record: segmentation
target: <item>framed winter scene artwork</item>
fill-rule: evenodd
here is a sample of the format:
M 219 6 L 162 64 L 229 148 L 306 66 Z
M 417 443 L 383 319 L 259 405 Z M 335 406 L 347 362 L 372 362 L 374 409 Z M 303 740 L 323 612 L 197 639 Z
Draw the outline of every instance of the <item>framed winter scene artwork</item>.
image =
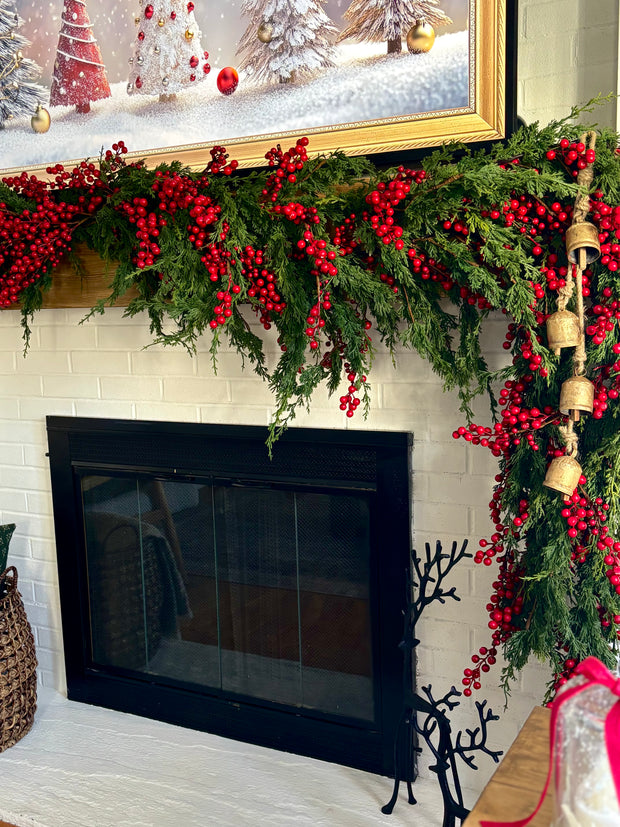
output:
M 514 114 L 514 36 L 515 0 L 194 0 L 0 0 L 0 169 L 40 169 L 55 163 L 95 157 L 121 139 L 136 157 L 149 156 L 149 165 L 173 158 L 196 168 L 205 167 L 211 146 L 224 144 L 241 166 L 258 166 L 271 146 L 292 136 L 308 136 L 313 153 L 340 149 L 350 154 L 381 155 L 420 150 L 451 140 L 474 142 L 499 139 L 511 131 Z

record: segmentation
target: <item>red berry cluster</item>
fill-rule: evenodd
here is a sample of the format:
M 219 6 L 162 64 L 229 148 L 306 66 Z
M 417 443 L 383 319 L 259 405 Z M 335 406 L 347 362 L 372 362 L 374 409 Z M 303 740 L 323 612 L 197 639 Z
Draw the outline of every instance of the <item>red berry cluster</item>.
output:
M 530 196 L 513 193 L 512 199 L 481 213 L 492 220 L 501 221 L 505 227 L 515 229 L 523 235 L 528 235 L 532 240 L 532 254 L 537 257 L 542 255 L 544 250 L 552 251 L 554 247 L 551 240 L 563 237 L 572 219 L 572 206 L 565 206 L 556 201 L 548 205 Z M 545 278 L 547 290 L 556 291 L 565 286 L 568 270 L 565 265 L 558 266 L 558 255 L 554 252 L 549 252 L 541 265 L 541 273 Z M 545 296 L 545 285 L 535 282 L 531 282 L 534 298 L 532 307 Z M 589 270 L 583 274 L 584 296 L 589 295 Z
M 218 242 L 214 242 L 207 245 L 201 249 L 201 262 L 205 267 L 209 275 L 209 280 L 214 283 L 220 281 L 228 285 L 230 281 L 230 267 L 236 262 L 230 250 L 224 249 Z M 225 237 L 227 231 L 225 221 L 221 234 Z
M 442 290 L 448 294 L 457 284 L 446 266 L 413 247 L 408 249 L 407 255 L 410 260 L 413 273 L 425 281 L 431 280 L 438 283 Z M 459 297 L 471 305 L 476 305 L 481 309 L 493 309 L 487 298 L 470 290 L 466 285 L 459 286 Z
M 167 222 L 161 213 L 148 210 L 149 201 L 145 198 L 134 197 L 131 203 L 124 202 L 117 208 L 127 216 L 129 223 L 137 225 L 136 236 L 139 242 L 137 253 L 132 258 L 132 262 L 140 269 L 153 265 L 161 252 L 158 242 L 161 227 L 165 226 Z
M 237 284 L 231 286 L 231 290 L 218 291 L 216 297 L 219 304 L 215 305 L 213 310 L 214 314 L 214 318 L 209 321 L 211 329 L 214 329 L 225 324 L 228 318 L 232 317 L 232 294 L 238 294 L 241 288 Z
M 499 405 L 503 407 L 501 414 L 501 421 L 496 423 L 493 428 L 472 424 L 467 427 L 461 426 L 451 434 L 455 439 L 462 438 L 475 445 L 479 444 L 489 448 L 492 454 L 497 457 L 503 456 L 508 458 L 516 447 L 525 439 L 529 447 L 534 451 L 540 450 L 535 433 L 551 422 L 557 423 L 560 419 L 558 411 L 546 405 L 541 412 L 536 406 L 529 407 L 523 403 L 527 385 L 533 381 L 533 374 L 525 374 L 519 381 L 507 380 L 500 392 Z
M 593 504 L 582 492 L 576 490 L 571 497 L 566 499 L 561 514 L 566 520 L 568 537 L 575 542 L 572 545 L 571 560 L 582 564 L 585 560 L 591 541 L 595 540 L 595 546 L 600 552 L 614 547 L 614 542 L 608 533 L 608 526 L 604 524 L 607 518 L 608 505 L 598 497 Z M 586 479 L 583 475 L 580 480 L 580 485 L 585 485 Z M 620 543 L 616 543 L 617 549 L 613 550 L 620 550 Z
M 121 140 L 112 144 L 111 149 L 105 151 L 104 158 L 106 169 L 114 171 L 114 170 L 126 165 L 122 156 L 128 153 L 128 149 L 123 141 Z M 143 166 L 143 161 L 139 161 L 131 164 L 130 166 Z
M 276 204 L 273 208 L 273 213 L 283 215 L 286 219 L 297 225 L 304 223 L 320 223 L 320 219 L 318 216 L 316 207 L 308 208 L 301 204 L 293 201 L 284 205 Z
M 498 558 L 499 564 L 499 577 L 493 584 L 494 590 L 486 607 L 489 618 L 487 626 L 491 631 L 492 647 L 480 647 L 478 651 L 470 657 L 474 668 L 466 667 L 463 672 L 464 676 L 462 682 L 465 687 L 464 694 L 469 697 L 473 690 L 481 689 L 480 672 L 487 673 L 496 662 L 496 658 L 499 647 L 508 640 L 517 628 L 515 621 L 523 612 L 523 598 L 521 594 L 521 580 L 523 572 L 516 564 L 511 554 L 507 552 Z
M 240 253 L 240 259 L 242 267 L 241 272 L 249 281 L 250 286 L 246 293 L 260 308 L 260 321 L 265 330 L 269 330 L 273 319 L 273 314 L 280 314 L 286 308 L 286 303 L 278 292 L 277 279 L 273 271 L 264 266 L 264 252 L 260 249 L 256 250 L 249 244 Z
M 366 196 L 366 203 L 372 207 L 372 214 L 365 210 L 362 216 L 363 220 L 369 222 L 377 237 L 386 245 L 394 243 L 396 250 L 402 250 L 404 246 L 402 239 L 403 231 L 402 227 L 395 223 L 395 210 L 411 191 L 411 183 L 419 184 L 427 176 L 424 170 L 413 171 L 400 167 L 396 176 L 388 182 L 380 182 L 375 189 Z
M 620 245 L 618 241 L 620 237 L 620 206 L 612 207 L 603 201 L 603 193 L 597 189 L 591 199 L 591 214 L 592 222 L 599 228 L 599 240 L 601 244 L 601 257 L 600 262 L 612 273 L 617 272 L 620 266 Z
M 239 166 L 239 162 L 236 160 L 227 161 L 229 156 L 224 146 L 215 145 L 210 151 L 212 161 L 208 163 L 206 170 L 212 174 L 222 173 L 228 176 L 232 174 Z
M 557 159 L 562 161 L 571 170 L 571 174 L 576 177 L 580 170 L 584 169 L 589 165 L 594 163 L 596 156 L 595 149 L 586 149 L 585 145 L 580 141 L 571 141 L 566 138 L 562 138 L 557 149 L 553 148 L 547 151 L 546 155 L 547 159 L 551 161 Z
M 344 223 L 336 227 L 333 234 L 332 241 L 338 250 L 339 256 L 344 256 L 352 254 L 355 249 L 359 244 L 355 237 L 356 225 L 356 217 L 353 212 L 349 217 L 344 220 Z
M 305 332 L 310 340 L 310 349 L 317 350 L 319 346 L 319 340 L 320 334 L 326 324 L 325 319 L 322 315 L 322 311 L 329 311 L 331 308 L 330 293 L 323 290 L 323 285 L 319 284 L 319 295 L 317 301 L 310 310 L 306 320 L 307 326 Z
M 547 369 L 542 366 L 542 356 L 538 353 L 534 353 L 534 349 L 542 344 L 542 338 L 540 334 L 536 335 L 534 344 L 532 338 L 531 332 L 522 326 L 518 326 L 513 323 L 509 323 L 507 333 L 502 347 L 506 350 L 515 349 L 515 353 L 513 357 L 513 364 L 517 364 L 521 360 L 526 363 L 527 368 L 532 374 L 538 371 L 543 378 L 547 377 L 548 373 Z M 524 378 L 526 384 L 532 381 L 533 376 L 527 374 Z
M 399 288 L 394 277 L 385 273 L 381 272 L 379 275 L 380 281 L 386 284 L 391 289 L 394 294 L 398 294 Z
M 71 248 L 73 233 L 76 227 L 99 210 L 110 191 L 99 169 L 91 162 L 83 161 L 69 172 L 61 163 L 45 168 L 51 180 L 43 180 L 34 175 L 23 174 L 3 178 L 2 183 L 13 191 L 35 202 L 35 208 L 15 214 L 4 202 L 0 204 L 0 307 L 9 307 L 17 302 L 21 291 L 33 284 L 51 268 L 55 268 Z M 122 155 L 127 151 L 123 143 L 119 142 L 105 156 L 105 172 L 112 172 L 123 165 Z M 55 195 L 70 190 L 81 191 L 77 197 Z
M 213 311 L 215 317 L 209 322 L 212 330 L 221 325 L 232 315 L 232 295 L 239 293 L 241 289 L 231 283 L 230 268 L 236 263 L 232 253 L 223 246 L 230 229 L 229 223 L 222 219 L 222 208 L 208 192 L 210 181 L 209 176 L 221 172 L 229 176 L 239 165 L 236 161 L 226 162 L 227 156 L 224 147 L 216 146 L 211 151 L 212 159 L 203 175 L 196 179 L 189 175 L 170 170 L 158 171 L 151 190 L 157 195 L 159 211 L 175 216 L 178 211 L 188 211 L 188 220 L 187 228 L 189 242 L 201 253 L 201 262 L 207 271 L 211 282 L 223 281 L 226 287 L 222 297 L 218 295 Z M 219 230 L 214 240 L 215 227 L 219 224 Z
M 308 137 L 301 137 L 294 147 L 289 148 L 288 152 L 283 152 L 280 143 L 265 154 L 269 167 L 277 167 L 276 171 L 268 177 L 262 192 L 262 197 L 266 200 L 275 203 L 278 199 L 278 195 L 285 181 L 292 183 L 297 183 L 297 174 L 302 170 L 307 160 Z
M 565 657 L 565 653 L 567 652 L 567 647 L 562 647 L 561 650 L 564 658 L 561 670 L 555 673 L 553 687 L 555 693 L 573 677 L 578 661 L 571 657 Z
M 352 418 L 361 402 L 360 398 L 355 394 L 359 391 L 360 383 L 365 383 L 368 378 L 364 375 L 360 376 L 358 382 L 356 372 L 352 370 L 350 364 L 345 361 L 344 368 L 347 372 L 347 380 L 350 382 L 347 393 L 340 397 L 340 410 L 346 411 L 346 417 Z
M 188 209 L 193 206 L 198 197 L 205 198 L 201 190 L 208 186 L 208 178 L 204 176 L 197 180 L 186 174 L 182 174 L 175 170 L 167 169 L 163 171 L 157 170 L 155 174 L 155 180 L 152 185 L 152 190 L 158 200 L 158 209 L 162 212 L 174 215 L 179 211 Z M 211 198 L 204 202 L 205 207 L 211 205 Z
M 311 260 L 312 267 L 311 274 L 322 278 L 328 277 L 332 278 L 337 275 L 338 269 L 334 263 L 337 257 L 337 251 L 327 249 L 327 241 L 320 238 L 316 238 L 309 229 L 304 232 L 303 238 L 298 241 L 297 246 L 299 250 L 304 252 Z
M 477 690 L 481 688 L 480 677 L 481 672 L 488 673 L 492 665 L 496 663 L 497 648 L 493 647 L 489 648 L 483 646 L 479 648 L 478 653 L 471 656 L 471 660 L 473 668 L 464 668 L 462 683 L 465 687 L 463 694 L 467 697 L 472 696 L 472 689 Z
M 594 323 L 587 324 L 585 332 L 589 336 L 591 336 L 594 344 L 599 345 L 603 343 L 607 337 L 615 328 L 615 323 L 620 317 L 620 306 L 617 301 L 613 301 L 608 306 L 601 304 L 597 304 L 588 309 L 587 313 L 592 319 Z M 620 348 L 613 352 L 620 353 Z

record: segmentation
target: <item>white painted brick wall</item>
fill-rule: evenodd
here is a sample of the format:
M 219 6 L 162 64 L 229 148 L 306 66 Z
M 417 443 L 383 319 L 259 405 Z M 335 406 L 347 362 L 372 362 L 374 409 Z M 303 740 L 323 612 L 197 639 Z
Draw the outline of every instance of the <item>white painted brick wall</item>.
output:
M 215 375 L 205 338 L 196 357 L 162 347 L 140 350 L 149 341 L 144 317 L 122 321 L 122 309 L 112 309 L 101 319 L 78 328 L 80 311 L 52 310 L 41 313 L 35 321 L 31 353 L 22 359 L 18 311 L 0 313 L 0 339 L 7 359 L 1 360 L 3 400 L 0 412 L 0 522 L 16 521 L 18 528 L 11 546 L 11 557 L 19 569 L 22 592 L 36 637 L 42 684 L 64 689 L 58 592 L 48 467 L 46 457 L 45 415 L 55 414 L 266 425 L 273 410 L 273 401 L 263 382 L 248 369 L 243 371 L 237 354 L 224 348 Z M 414 516 L 417 546 L 440 539 L 447 546 L 468 536 L 472 542 L 489 531 L 487 507 L 495 466 L 483 450 L 452 440 L 452 430 L 463 421 L 455 395 L 443 393 L 440 384 L 424 361 L 408 351 L 398 350 L 396 372 L 388 353 L 379 348 L 372 374 L 372 409 L 368 420 L 346 418 L 325 391 L 318 392 L 311 412 L 299 415 L 296 426 L 402 430 L 414 432 Z M 459 680 L 473 648 L 489 642 L 484 610 L 491 589 L 492 573 L 467 563 L 452 576 L 462 602 L 430 608 L 420 625 L 420 683 L 430 683 L 442 693 Z M 492 738 L 499 747 L 507 747 L 532 706 L 540 699 L 544 681 L 535 673 L 526 690 L 518 685 L 515 700 Z M 485 339 L 493 360 L 501 362 L 501 320 L 491 320 Z M 478 789 L 493 768 L 484 764 L 481 773 L 465 775 L 466 783 Z M 496 708 L 503 706 L 503 695 L 495 688 L 499 669 L 486 683 Z M 454 723 L 472 725 L 473 703 L 466 700 Z M 278 356 L 274 341 L 268 358 L 272 363 Z M 480 421 L 486 421 L 485 405 L 479 403 Z
M 223 348 L 215 376 L 205 341 L 194 359 L 180 351 L 158 348 L 142 349 L 150 340 L 145 318 L 122 319 L 122 310 L 114 309 L 80 326 L 81 310 L 47 310 L 35 317 L 31 352 L 24 361 L 18 311 L 0 311 L 0 523 L 16 522 L 18 527 L 9 552 L 20 573 L 20 585 L 37 643 L 42 684 L 63 689 L 59 602 L 44 416 L 50 414 L 243 424 L 267 424 L 274 407 L 263 381 L 241 368 L 237 354 Z M 349 421 L 323 391 L 317 393 L 311 413 L 300 412 L 296 426 L 402 430 L 414 432 L 414 514 L 417 546 L 440 539 L 445 545 L 467 537 L 473 543 L 489 532 L 488 504 L 495 465 L 486 451 L 452 440 L 451 431 L 462 421 L 454 395 L 445 393 L 425 362 L 405 350 L 397 353 L 398 370 L 394 372 L 389 355 L 380 349 L 372 373 L 372 411 L 366 422 L 359 416 Z M 610 0 L 521 0 L 519 27 L 518 111 L 528 121 L 564 116 L 572 103 L 616 88 L 618 3 Z M 422 621 L 419 678 L 442 693 L 457 682 L 472 650 L 489 642 L 484 612 L 494 572 L 465 563 L 453 578 L 463 601 L 455 605 L 431 607 Z M 491 734 L 494 745 L 506 749 L 534 704 L 540 700 L 548 672 L 535 663 L 524 671 L 507 709 Z M 488 323 L 484 338 L 492 365 L 502 365 L 505 355 L 500 346 L 502 320 L 496 318 Z M 496 687 L 499 668 L 486 681 L 484 694 L 497 712 L 503 708 L 503 695 Z M 480 773 L 466 775 L 466 784 L 477 791 L 487 779 L 493 766 L 483 761 Z M 457 725 L 474 723 L 474 704 L 465 700 L 454 720 Z M 609 106 L 595 113 L 600 123 L 614 124 L 616 107 Z M 484 405 L 479 403 L 480 422 L 486 421 Z M 273 341 L 271 361 L 278 352 Z
M 518 81 L 518 113 L 528 123 L 538 120 L 543 123 L 564 117 L 575 103 L 585 103 L 600 93 L 604 95 L 616 91 L 619 5 L 617 0 L 519 0 Z M 588 119 L 603 126 L 616 127 L 616 102 L 612 101 L 596 109 Z

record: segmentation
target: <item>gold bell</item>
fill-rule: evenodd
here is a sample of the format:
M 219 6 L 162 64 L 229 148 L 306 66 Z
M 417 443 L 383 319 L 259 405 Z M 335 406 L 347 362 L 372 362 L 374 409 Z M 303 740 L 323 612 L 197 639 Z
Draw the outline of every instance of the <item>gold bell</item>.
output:
M 584 376 L 573 376 L 564 381 L 561 387 L 560 396 L 559 409 L 562 414 L 568 414 L 571 410 L 592 413 L 593 409 L 594 395 L 594 386 L 592 382 Z
M 601 252 L 598 231 L 595 225 L 589 222 L 577 222 L 566 229 L 566 247 L 569 261 L 574 264 L 579 264 L 579 249 L 585 249 L 586 265 L 593 263 L 599 258 Z
M 548 467 L 543 485 L 552 489 L 560 492 L 568 496 L 572 495 L 579 482 L 582 472 L 581 466 L 576 460 L 571 457 L 565 455 L 563 456 L 554 458 Z
M 562 310 L 554 313 L 547 319 L 546 326 L 549 349 L 553 350 L 556 356 L 560 354 L 561 348 L 566 347 L 575 347 L 579 344 L 580 338 L 580 327 L 578 317 L 570 311 L 566 310 Z

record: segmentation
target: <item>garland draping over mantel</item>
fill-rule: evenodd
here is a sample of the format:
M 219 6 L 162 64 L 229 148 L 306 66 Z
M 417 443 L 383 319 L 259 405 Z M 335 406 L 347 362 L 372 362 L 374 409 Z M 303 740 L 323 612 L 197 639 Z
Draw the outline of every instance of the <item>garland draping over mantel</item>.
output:
M 173 162 L 149 170 L 142 161 L 127 163 L 122 141 L 95 162 L 85 161 L 72 170 L 51 166 L 49 182 L 23 174 L 5 178 L 0 186 L 0 302 L 6 308 L 21 303 L 27 349 L 30 324 L 59 261 L 68 257 L 81 273 L 71 245 L 84 242 L 116 268 L 109 297 L 90 312 L 99 312 L 131 288 L 138 289 L 125 314 L 148 313 L 154 342 L 195 348 L 199 336 L 210 334 L 213 360 L 225 336 L 272 389 L 276 404 L 269 445 L 324 382 L 348 416 L 358 416 L 369 407 L 374 340 L 409 346 L 430 362 L 446 388 L 459 391 L 465 421 L 453 434 L 493 453 L 500 465 L 489 507 L 494 530 L 480 541 L 475 562 L 499 568 L 487 608 L 491 643 L 473 655 L 462 679 L 466 695 L 478 688 L 502 649 L 507 663 L 502 676 L 506 689 L 532 654 L 551 663 L 550 695 L 585 657 L 594 656 L 611 666 L 620 620 L 620 242 L 620 163 L 615 132 L 601 131 L 593 148 L 582 141 L 583 127 L 571 125 L 579 110 L 563 121 L 521 128 L 511 139 L 482 150 L 453 145 L 430 153 L 418 168 L 377 169 L 369 159 L 344 156 L 308 157 L 306 138 L 267 154 L 268 168 L 241 173 L 222 147 L 214 147 L 206 170 L 194 173 Z M 579 313 L 581 299 L 585 316 L 581 367 L 575 370 L 572 346 L 554 352 L 548 345 L 546 319 L 559 309 Z M 580 193 L 602 253 L 596 261 L 569 261 L 564 240 Z M 479 342 L 483 321 L 494 310 L 506 315 L 505 349 L 513 355 L 511 365 L 494 373 L 488 368 Z M 560 386 L 571 376 L 587 376 L 594 388 L 593 413 L 582 415 L 560 405 Z M 267 368 L 261 339 L 246 322 L 248 305 L 266 329 L 275 326 L 282 355 L 272 371 Z M 543 484 L 553 459 L 578 460 L 578 475 L 565 496 Z M 482 392 L 490 398 L 490 420 L 481 426 L 471 422 L 470 400 Z M 576 181 L 580 170 L 593 170 L 592 184 Z M 571 287 L 578 274 L 582 293 Z

